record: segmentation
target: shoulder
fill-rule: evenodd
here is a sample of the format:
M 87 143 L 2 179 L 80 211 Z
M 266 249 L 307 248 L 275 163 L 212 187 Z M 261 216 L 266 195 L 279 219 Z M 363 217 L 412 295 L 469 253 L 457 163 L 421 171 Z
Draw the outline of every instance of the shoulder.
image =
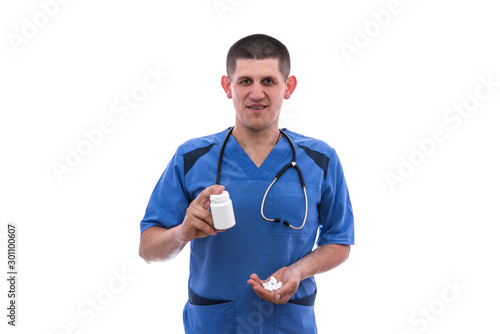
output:
M 294 144 L 305 151 L 309 154 L 315 152 L 326 156 L 329 158 L 333 158 L 337 159 L 337 155 L 334 148 L 324 141 L 316 138 L 306 136 L 292 131 L 284 128 L 286 134 L 288 135 Z
M 182 155 L 201 149 L 206 149 L 210 150 L 214 145 L 221 145 L 227 133 L 228 129 L 224 129 L 226 130 L 220 132 L 200 137 L 190 139 L 179 146 L 177 150 L 178 154 Z

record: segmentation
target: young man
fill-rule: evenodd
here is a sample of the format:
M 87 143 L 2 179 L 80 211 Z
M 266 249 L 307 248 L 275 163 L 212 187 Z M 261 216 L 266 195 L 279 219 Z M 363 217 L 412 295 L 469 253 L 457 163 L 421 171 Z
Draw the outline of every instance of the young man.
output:
M 276 39 L 265 35 L 251 35 L 236 42 L 229 50 L 227 60 L 227 75 L 222 77 L 222 86 L 228 98 L 233 100 L 236 116 L 234 127 L 209 136 L 193 139 L 180 146 L 155 187 L 141 224 L 140 256 L 148 262 L 167 260 L 177 255 L 187 243 L 191 242 L 190 275 L 188 285 L 189 299 L 184 308 L 184 324 L 186 333 L 317 333 L 314 312 L 316 289 L 314 275 L 330 270 L 346 260 L 354 240 L 352 208 L 341 165 L 334 149 L 323 142 L 288 130 L 280 131 L 278 127 L 279 114 L 283 100 L 290 98 L 297 85 L 297 79 L 290 75 L 290 58 L 286 47 Z M 236 225 L 225 231 L 215 230 L 209 207 L 211 194 L 221 194 L 224 189 L 228 191 L 233 203 Z M 284 285 L 274 292 L 264 289 L 263 284 L 272 277 Z M 230 131 L 220 165 L 220 185 L 216 185 L 219 158 L 224 140 Z M 306 191 L 302 189 L 299 173 L 292 162 L 293 155 L 302 172 Z M 284 165 L 291 165 L 273 185 L 268 188 Z M 312 251 L 319 230 L 318 248 Z

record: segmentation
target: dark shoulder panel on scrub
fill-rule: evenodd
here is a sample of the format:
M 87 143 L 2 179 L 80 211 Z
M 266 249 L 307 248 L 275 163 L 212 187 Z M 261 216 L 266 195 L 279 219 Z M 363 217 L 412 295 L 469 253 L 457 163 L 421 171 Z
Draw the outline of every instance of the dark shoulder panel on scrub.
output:
M 322 153 L 311 149 L 305 146 L 299 145 L 298 146 L 303 149 L 310 158 L 314 160 L 317 165 L 324 171 L 324 179 L 326 179 L 328 170 L 329 158 L 329 157 Z
M 184 175 L 186 175 L 192 167 L 193 167 L 197 160 L 210 151 L 211 149 L 215 144 L 216 143 L 213 143 L 208 146 L 200 148 L 198 148 L 192 151 L 183 154 L 184 162 Z

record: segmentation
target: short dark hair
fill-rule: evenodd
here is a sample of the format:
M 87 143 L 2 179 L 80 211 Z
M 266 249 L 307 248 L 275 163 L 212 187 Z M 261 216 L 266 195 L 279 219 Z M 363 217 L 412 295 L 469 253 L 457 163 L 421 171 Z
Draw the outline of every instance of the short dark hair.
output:
M 241 39 L 232 45 L 227 54 L 226 67 L 228 77 L 231 81 L 233 75 L 236 70 L 236 64 L 238 59 L 254 59 L 259 60 L 271 58 L 278 59 L 279 70 L 285 81 L 289 77 L 291 64 L 289 52 L 285 45 L 278 40 L 270 36 L 262 34 L 254 34 Z

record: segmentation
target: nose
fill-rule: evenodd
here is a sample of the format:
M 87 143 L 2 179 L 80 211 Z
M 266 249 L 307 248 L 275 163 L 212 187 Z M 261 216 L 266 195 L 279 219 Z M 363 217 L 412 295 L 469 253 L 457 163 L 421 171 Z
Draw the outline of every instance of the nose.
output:
M 254 100 L 255 101 L 261 100 L 265 98 L 264 90 L 261 84 L 259 83 L 255 83 L 252 87 L 249 95 L 250 99 Z

